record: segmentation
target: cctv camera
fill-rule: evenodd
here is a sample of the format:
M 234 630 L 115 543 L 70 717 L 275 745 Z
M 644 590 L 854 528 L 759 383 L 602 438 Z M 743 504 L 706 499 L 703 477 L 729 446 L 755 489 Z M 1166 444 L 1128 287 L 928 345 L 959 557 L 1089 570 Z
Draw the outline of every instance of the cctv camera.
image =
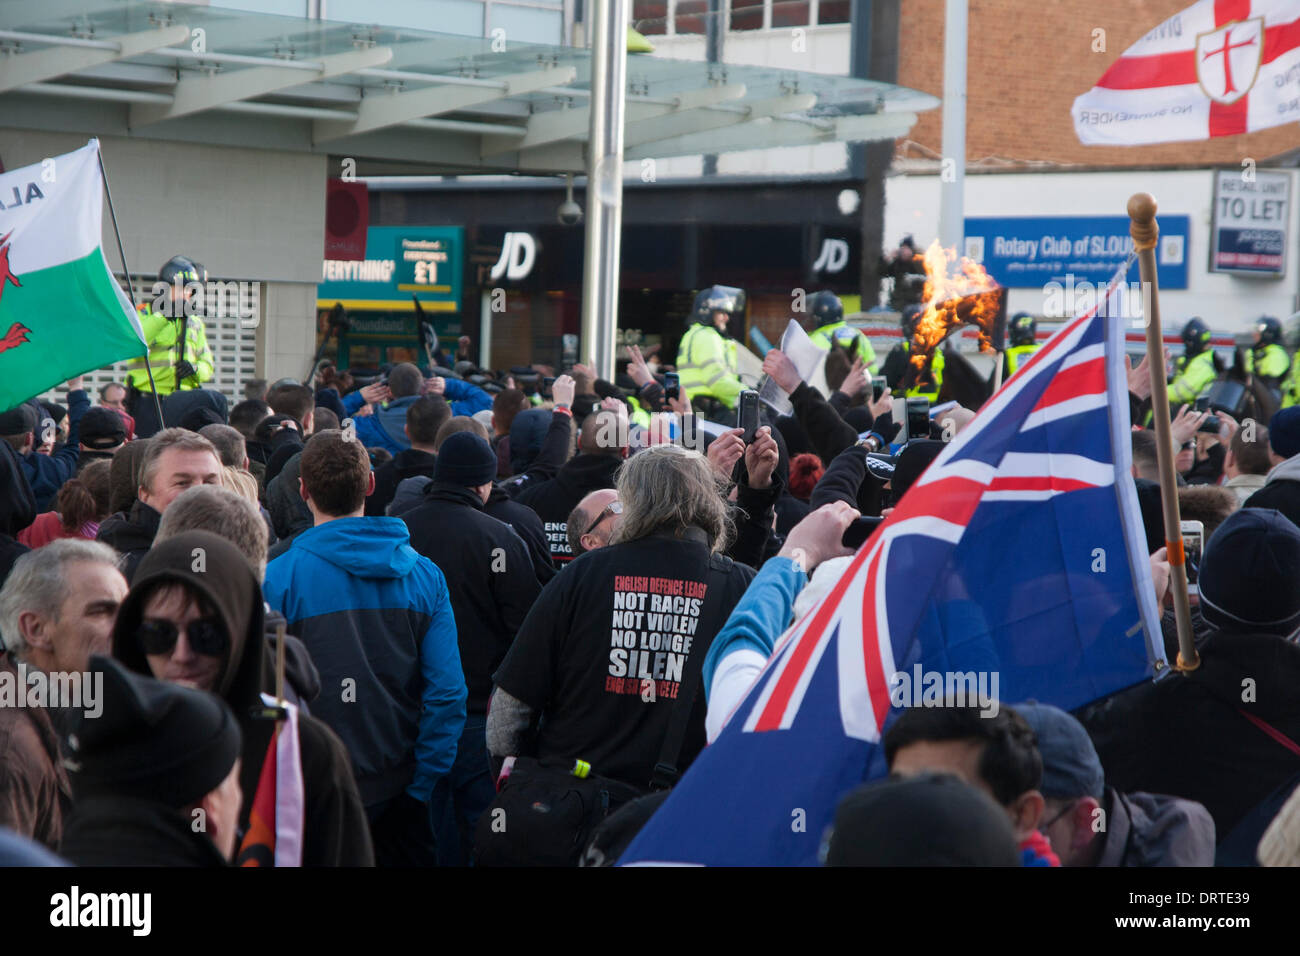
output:
M 583 214 L 582 209 L 573 199 L 569 199 L 560 204 L 557 210 L 557 219 L 560 224 L 570 226 L 579 224 L 582 220 Z

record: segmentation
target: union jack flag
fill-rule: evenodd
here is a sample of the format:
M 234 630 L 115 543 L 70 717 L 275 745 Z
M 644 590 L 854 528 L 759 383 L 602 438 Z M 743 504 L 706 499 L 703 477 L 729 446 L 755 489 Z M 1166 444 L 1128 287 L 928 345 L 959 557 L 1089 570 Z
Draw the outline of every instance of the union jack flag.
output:
M 897 709 L 891 699 L 890 682 L 897 673 L 994 674 L 1002 701 L 1032 698 L 1070 710 L 1150 676 L 1164 664 L 1163 644 L 1130 464 L 1128 394 L 1117 292 L 1123 268 L 1101 300 L 1107 304 L 1067 323 L 1010 379 L 933 463 L 846 567 L 833 588 L 790 629 L 715 742 L 704 751 L 620 861 L 735 865 L 816 863 L 819 840 L 841 796 L 858 783 L 886 773 L 881 735 Z

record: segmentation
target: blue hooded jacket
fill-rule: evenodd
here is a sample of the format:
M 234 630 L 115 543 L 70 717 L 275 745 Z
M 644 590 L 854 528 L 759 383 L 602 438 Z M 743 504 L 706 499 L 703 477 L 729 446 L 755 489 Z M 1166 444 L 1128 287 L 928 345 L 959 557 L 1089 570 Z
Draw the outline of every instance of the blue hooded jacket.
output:
M 405 522 L 387 517 L 337 518 L 302 532 L 287 551 L 267 565 L 264 592 L 268 604 L 286 618 L 288 629 L 306 644 L 321 675 L 322 692 L 312 703 L 313 714 L 334 729 L 348 748 L 363 803 L 370 807 L 405 792 L 426 803 L 436 782 L 450 770 L 465 721 L 467 690 L 460 660 L 455 621 L 444 575 L 434 564 L 411 548 Z
M 373 415 L 357 418 L 356 413 L 364 403 L 359 389 L 344 396 L 343 405 L 348 416 L 352 416 L 355 423 L 357 437 L 365 447 L 382 447 L 395 454 L 410 447 L 410 442 L 404 431 L 407 409 L 421 396 L 408 396 L 391 401 L 384 406 L 377 406 Z M 485 391 L 465 381 L 447 378 L 443 395 L 450 405 L 453 416 L 471 416 L 477 412 L 492 408 L 492 397 Z

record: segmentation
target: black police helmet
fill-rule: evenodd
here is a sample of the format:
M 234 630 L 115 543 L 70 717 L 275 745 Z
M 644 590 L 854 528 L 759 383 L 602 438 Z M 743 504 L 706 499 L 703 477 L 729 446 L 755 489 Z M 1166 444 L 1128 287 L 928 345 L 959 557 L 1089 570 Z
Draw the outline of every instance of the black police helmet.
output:
M 1282 324 L 1277 318 L 1270 316 L 1263 316 L 1256 322 L 1256 328 L 1260 335 L 1260 345 L 1281 344 L 1282 336 Z
M 160 282 L 170 285 L 179 280 L 182 285 L 188 282 L 201 282 L 201 274 L 199 268 L 190 258 L 182 255 L 175 255 L 160 268 L 158 276 Z
M 1205 322 L 1199 317 L 1193 317 L 1184 325 L 1181 336 L 1184 346 L 1192 352 L 1202 351 L 1209 344 L 1211 333 Z
M 1009 324 L 1010 341 L 1012 346 L 1023 346 L 1036 344 L 1036 319 L 1030 314 L 1026 312 L 1018 312 L 1011 320 Z
M 821 290 L 814 295 L 809 304 L 809 311 L 817 320 L 819 325 L 829 324 L 841 321 L 843 317 L 843 306 L 839 297 L 829 290 Z

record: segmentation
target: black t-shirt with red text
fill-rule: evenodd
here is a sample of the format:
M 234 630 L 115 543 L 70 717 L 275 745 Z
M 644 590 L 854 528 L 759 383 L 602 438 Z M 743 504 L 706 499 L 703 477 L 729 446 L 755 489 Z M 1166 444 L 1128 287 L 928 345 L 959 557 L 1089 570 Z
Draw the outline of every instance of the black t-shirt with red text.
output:
M 581 554 L 545 587 L 521 627 L 511 649 L 495 675 L 496 685 L 542 714 L 535 757 L 585 760 L 594 772 L 645 790 L 653 774 L 688 664 L 698 671 L 711 643 L 754 576 L 753 569 L 709 552 L 702 531 L 689 528 L 684 538 L 657 535 Z M 704 746 L 705 695 L 698 693 L 677 767 L 683 771 Z

